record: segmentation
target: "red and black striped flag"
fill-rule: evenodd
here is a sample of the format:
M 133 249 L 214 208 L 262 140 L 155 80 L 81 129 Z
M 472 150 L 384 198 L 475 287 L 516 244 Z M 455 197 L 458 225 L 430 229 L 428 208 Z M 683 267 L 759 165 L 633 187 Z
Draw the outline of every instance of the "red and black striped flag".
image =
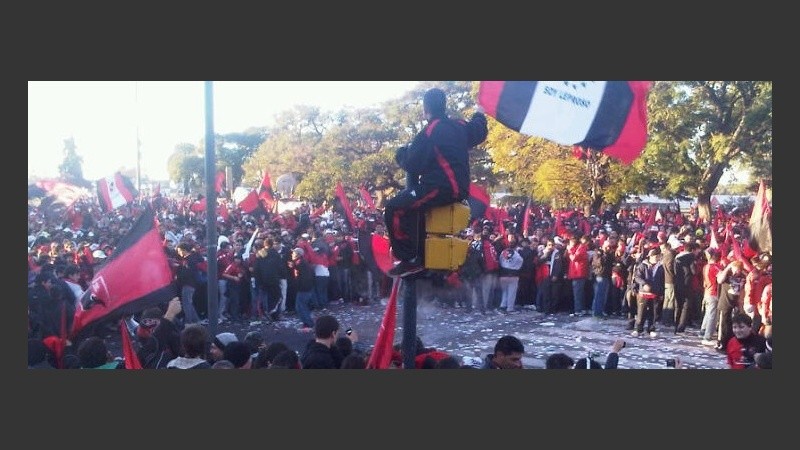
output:
M 82 307 L 76 312 L 70 335 L 75 336 L 87 327 L 105 319 L 117 319 L 125 315 L 138 312 L 149 307 L 166 303 L 178 293 L 157 227 L 153 209 L 147 208 L 138 219 L 129 232 L 119 242 L 115 250 L 95 274 L 89 286 L 80 301 Z
M 269 173 L 265 170 L 259 189 L 258 195 L 259 199 L 264 201 L 266 210 L 272 210 L 274 205 L 276 201 L 274 192 L 272 188 Z
M 346 195 L 343 187 L 340 181 L 338 181 L 335 190 L 336 197 L 338 204 L 342 211 L 342 213 L 351 229 L 357 229 L 357 223 L 354 216 L 348 199 Z
M 478 96 L 478 102 L 486 113 L 507 127 L 523 134 L 542 137 L 560 144 L 602 150 L 628 164 L 637 158 L 646 144 L 647 132 L 646 97 L 651 85 L 651 81 L 481 81 Z

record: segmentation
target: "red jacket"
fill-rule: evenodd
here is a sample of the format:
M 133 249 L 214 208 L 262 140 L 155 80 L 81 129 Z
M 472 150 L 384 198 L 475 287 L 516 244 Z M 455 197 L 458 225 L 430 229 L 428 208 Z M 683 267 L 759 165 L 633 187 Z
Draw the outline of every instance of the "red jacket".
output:
M 566 254 L 568 258 L 567 275 L 567 279 L 584 279 L 588 278 L 589 271 L 588 248 L 585 244 L 580 243 L 567 250 Z

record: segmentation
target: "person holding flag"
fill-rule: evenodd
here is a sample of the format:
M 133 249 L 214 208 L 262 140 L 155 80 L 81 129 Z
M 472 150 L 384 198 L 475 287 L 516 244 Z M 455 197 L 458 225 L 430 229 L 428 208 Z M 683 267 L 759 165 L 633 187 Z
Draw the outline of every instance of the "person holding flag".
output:
M 423 99 L 423 113 L 428 125 L 417 134 L 410 145 L 398 149 L 394 159 L 407 173 L 407 186 L 387 202 L 384 213 L 393 255 L 401 261 L 389 271 L 389 276 L 404 277 L 424 270 L 424 263 L 420 254 L 419 229 L 420 215 L 423 211 L 432 207 L 450 204 L 464 200 L 469 194 L 470 174 L 468 150 L 486 140 L 488 132 L 486 118 L 481 111 L 475 112 L 469 122 L 450 119 L 446 113 L 446 96 L 443 90 L 434 87 L 425 93 Z

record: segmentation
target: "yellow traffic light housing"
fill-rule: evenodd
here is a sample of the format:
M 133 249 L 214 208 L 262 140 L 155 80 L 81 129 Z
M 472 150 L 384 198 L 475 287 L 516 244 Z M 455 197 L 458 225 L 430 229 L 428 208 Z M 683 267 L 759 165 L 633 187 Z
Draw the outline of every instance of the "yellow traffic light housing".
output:
M 425 246 L 425 267 L 429 269 L 446 270 L 456 270 L 464 263 L 469 245 L 469 241 L 456 236 L 469 224 L 470 207 L 463 203 L 454 203 L 429 209 L 425 214 L 425 229 L 426 233 Z

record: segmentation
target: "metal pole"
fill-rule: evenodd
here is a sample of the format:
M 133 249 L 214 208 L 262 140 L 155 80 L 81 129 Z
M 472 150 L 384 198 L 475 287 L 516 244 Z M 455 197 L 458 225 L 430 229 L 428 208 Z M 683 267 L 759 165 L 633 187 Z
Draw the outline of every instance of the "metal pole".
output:
M 140 117 L 139 113 L 138 90 L 138 80 L 135 84 L 135 93 L 136 115 L 136 134 L 137 156 L 137 188 L 138 192 L 142 193 L 141 182 L 141 145 L 139 131 L 139 121 Z
M 403 355 L 403 365 L 404 369 L 415 369 L 416 343 L 416 313 L 417 308 L 416 289 L 417 277 L 412 275 L 404 279 L 401 287 L 402 291 L 403 309 L 403 339 L 402 343 Z
M 217 261 L 216 202 L 215 179 L 216 175 L 215 164 L 215 154 L 213 118 L 213 81 L 205 81 L 205 113 L 206 117 L 205 150 L 206 200 L 206 223 L 207 249 L 206 253 L 208 273 L 207 282 L 208 326 L 209 336 L 215 336 L 218 322 L 218 266 Z

